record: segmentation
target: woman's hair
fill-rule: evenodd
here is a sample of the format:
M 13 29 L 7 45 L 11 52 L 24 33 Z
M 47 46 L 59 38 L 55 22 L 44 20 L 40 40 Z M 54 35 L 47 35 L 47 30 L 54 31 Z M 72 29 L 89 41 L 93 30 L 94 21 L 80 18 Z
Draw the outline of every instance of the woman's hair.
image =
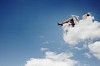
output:
M 90 16 L 90 14 L 87 14 L 87 16 Z
M 92 16 L 91 13 L 87 13 L 86 15 L 88 16 Z

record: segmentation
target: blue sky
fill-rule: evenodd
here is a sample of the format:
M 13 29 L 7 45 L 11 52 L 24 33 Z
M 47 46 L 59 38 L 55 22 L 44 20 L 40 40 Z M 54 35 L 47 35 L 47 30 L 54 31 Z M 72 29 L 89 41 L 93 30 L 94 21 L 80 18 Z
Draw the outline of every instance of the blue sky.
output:
M 32 57 L 36 58 L 40 58 L 44 57 L 44 53 L 40 51 L 40 48 L 45 47 L 50 49 L 51 51 L 62 52 L 67 50 L 68 51 L 72 51 L 74 50 L 70 50 L 69 47 L 66 46 L 63 40 L 62 35 L 61 29 L 58 25 L 57 27 L 57 22 L 61 22 L 65 20 L 73 14 L 80 16 L 80 20 L 82 15 L 88 12 L 90 12 L 95 16 L 96 20 L 100 21 L 99 16 L 100 18 L 100 13 L 99 15 L 100 10 L 99 6 L 100 6 L 99 0 L 94 1 L 92 0 L 0 0 L 0 66 L 23 66 L 26 62 L 26 61 Z M 75 58 L 79 60 L 83 63 L 87 63 L 93 66 L 99 66 L 100 64 L 100 60 L 95 59 L 97 58 L 87 59 L 86 58 L 79 56 L 78 56 Z M 83 52 L 75 51 L 77 53 L 81 53 Z M 93 65 L 96 64 L 98 65 Z

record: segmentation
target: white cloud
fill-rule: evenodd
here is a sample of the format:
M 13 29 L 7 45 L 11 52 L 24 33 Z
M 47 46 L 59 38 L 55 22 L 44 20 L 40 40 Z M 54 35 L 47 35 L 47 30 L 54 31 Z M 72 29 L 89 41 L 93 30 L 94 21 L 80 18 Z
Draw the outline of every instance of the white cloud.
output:
M 64 31 L 64 36 L 63 37 L 65 42 L 73 46 L 77 44 L 79 44 L 79 42 L 85 42 L 87 40 L 91 40 L 89 39 L 93 40 L 98 39 L 100 38 L 100 23 L 96 21 L 93 22 L 92 19 L 94 18 L 90 16 L 91 17 L 89 17 L 85 20 L 80 20 L 78 24 L 74 27 L 72 27 L 70 28 L 65 25 L 62 27 Z M 66 31 L 67 31 L 67 32 L 66 33 Z
M 91 54 L 87 53 L 84 53 L 84 56 L 88 58 L 91 58 L 92 57 Z
M 44 38 L 46 36 L 39 36 L 40 38 Z
M 90 45 L 88 46 L 91 53 L 98 59 L 100 59 L 100 41 L 96 42 L 92 44 L 88 44 Z
M 87 48 L 87 44 L 84 44 L 81 48 L 76 46 L 77 47 L 74 47 L 74 49 L 81 50 L 86 49 Z M 73 47 L 72 47 L 72 48 L 73 48 Z
M 73 56 L 73 54 L 71 52 L 67 53 L 62 53 L 58 54 L 54 52 L 45 52 L 46 56 L 46 58 L 52 59 L 55 60 L 64 60 Z
M 50 42 L 47 41 L 45 42 L 41 43 L 43 44 L 48 44 Z
M 62 53 L 58 54 L 54 52 L 46 52 L 45 55 L 46 53 L 46 57 L 41 59 L 31 58 L 30 61 L 29 59 L 25 65 L 26 66 L 74 66 L 79 63 L 77 62 L 79 61 L 71 60 L 73 59 L 69 58 L 73 56 L 72 53 Z
M 42 48 L 39 50 L 44 51 L 48 51 L 50 49 L 46 48 Z
M 28 62 L 27 60 L 27 64 L 24 65 L 27 66 L 73 66 L 77 63 L 75 62 L 74 61 L 69 59 L 65 61 L 56 61 L 49 59 L 37 59 L 31 58 Z

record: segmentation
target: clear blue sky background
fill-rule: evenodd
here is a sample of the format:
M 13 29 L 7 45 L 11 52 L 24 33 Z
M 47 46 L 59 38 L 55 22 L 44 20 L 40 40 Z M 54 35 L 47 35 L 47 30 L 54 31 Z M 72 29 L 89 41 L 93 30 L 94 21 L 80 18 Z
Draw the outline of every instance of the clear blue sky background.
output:
M 23 65 L 27 62 L 26 61 L 33 57 L 35 58 L 39 58 L 44 57 L 44 52 L 43 54 L 40 50 L 40 48 L 45 47 L 49 48 L 52 51 L 61 52 L 66 50 L 71 51 L 66 45 L 64 45 L 64 42 L 62 38 L 62 34 L 61 30 L 59 26 L 57 26 L 57 22 L 61 22 L 65 20 L 73 14 L 80 16 L 80 20 L 82 15 L 88 12 L 90 12 L 95 16 L 96 20 L 100 21 L 99 16 L 100 18 L 100 1 L 98 0 L 60 0 L 0 0 L 0 66 L 25 66 Z M 75 59 L 76 59 L 82 62 L 83 63 L 87 63 L 91 65 L 92 66 L 99 66 L 100 64 L 100 60 L 95 59 L 97 58 L 88 59 L 77 55 Z M 75 51 L 77 52 L 75 53 L 83 53 L 81 52 Z M 63 45 L 61 45 L 62 43 Z M 42 36 L 44 37 L 41 37 Z

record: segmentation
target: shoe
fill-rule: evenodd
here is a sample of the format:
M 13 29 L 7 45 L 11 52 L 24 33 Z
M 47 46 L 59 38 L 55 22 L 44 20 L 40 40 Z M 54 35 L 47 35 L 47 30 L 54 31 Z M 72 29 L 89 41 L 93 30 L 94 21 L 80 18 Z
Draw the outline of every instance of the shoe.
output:
M 58 25 L 63 26 L 63 24 L 59 24 L 58 22 Z

